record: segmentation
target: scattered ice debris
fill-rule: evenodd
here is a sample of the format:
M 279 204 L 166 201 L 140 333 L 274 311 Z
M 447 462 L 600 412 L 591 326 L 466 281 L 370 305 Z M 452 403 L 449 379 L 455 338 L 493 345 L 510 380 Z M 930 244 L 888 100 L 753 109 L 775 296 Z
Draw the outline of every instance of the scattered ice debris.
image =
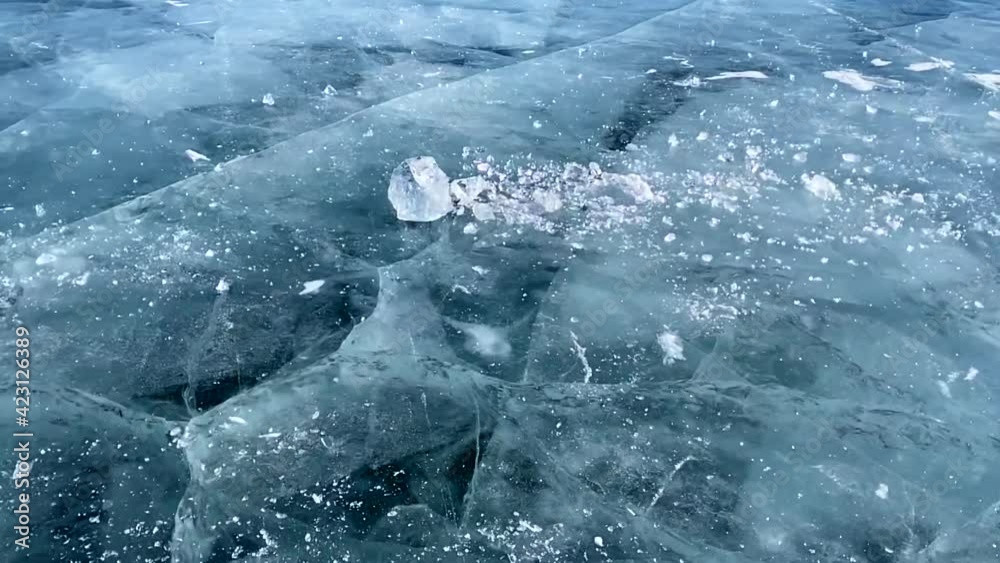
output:
M 204 161 L 210 161 L 210 159 L 206 156 L 191 149 L 185 149 L 184 154 L 187 158 L 193 162 Z
M 766 79 L 769 77 L 760 71 L 738 71 L 736 72 L 723 72 L 717 75 L 704 79 L 710 81 L 728 79 L 748 78 L 749 79 Z
M 879 498 L 884 500 L 888 498 L 889 488 L 887 484 L 883 483 L 879 483 L 879 484 L 874 494 Z
M 972 81 L 991 91 L 1000 91 L 1000 74 L 996 73 L 966 73 L 965 76 Z
M 399 220 L 418 222 L 430 222 L 441 218 L 453 210 L 454 205 L 452 200 L 449 179 L 439 166 L 434 158 L 429 156 L 424 156 L 407 159 L 393 171 L 388 188 L 388 197 Z
M 247 425 L 247 421 L 244 419 L 238 416 L 232 416 L 228 417 L 229 421 L 234 423 L 243 425 Z
M 819 174 L 811 176 L 807 174 L 802 174 L 801 179 L 805 189 L 815 196 L 825 201 L 838 200 L 841 196 L 836 184 L 824 176 Z
M 876 58 L 871 60 L 871 64 L 874 66 L 879 67 L 883 67 L 892 64 L 891 61 L 885 60 L 880 58 Z
M 665 330 L 657 336 L 657 342 L 664 354 L 663 365 L 671 365 L 676 361 L 685 359 L 683 351 L 683 342 L 677 334 L 673 333 L 668 330 Z
M 827 78 L 847 85 L 859 91 L 866 92 L 872 91 L 876 88 L 897 88 L 902 85 L 899 81 L 866 76 L 852 69 L 844 69 L 846 70 L 826 71 L 822 75 Z
M 914 63 L 907 66 L 907 70 L 918 72 L 924 72 L 937 69 L 951 69 L 955 64 L 951 61 L 936 59 L 934 60 L 925 62 Z
M 274 106 L 275 104 L 275 100 L 274 96 L 270 93 L 266 93 L 262 99 L 262 103 L 265 105 L 270 106 Z
M 299 293 L 299 295 L 307 295 L 314 294 L 318 293 L 319 289 L 325 284 L 325 280 L 315 280 L 311 281 L 303 282 L 303 289 Z
M 224 278 L 220 278 L 215 288 L 216 292 L 222 294 L 228 292 L 231 286 L 229 282 Z

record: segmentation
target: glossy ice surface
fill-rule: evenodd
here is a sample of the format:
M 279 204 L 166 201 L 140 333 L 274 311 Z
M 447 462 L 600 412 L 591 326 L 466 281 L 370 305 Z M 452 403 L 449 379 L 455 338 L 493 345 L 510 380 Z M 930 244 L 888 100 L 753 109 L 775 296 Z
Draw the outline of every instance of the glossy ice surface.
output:
M 483 0 L 66 1 L 0 3 L 0 313 L 2 358 L 15 358 L 14 326 L 31 330 L 32 380 L 31 548 L 14 550 L 16 480 L 0 480 L 5 562 L 390 562 L 981 563 L 1000 560 L 1000 339 L 998 163 L 1000 156 L 1000 5 L 987 1 Z M 16 431 L 14 407 L 0 414 L 5 437 Z M 16 394 L 12 375 L 0 378 L 4 397 Z

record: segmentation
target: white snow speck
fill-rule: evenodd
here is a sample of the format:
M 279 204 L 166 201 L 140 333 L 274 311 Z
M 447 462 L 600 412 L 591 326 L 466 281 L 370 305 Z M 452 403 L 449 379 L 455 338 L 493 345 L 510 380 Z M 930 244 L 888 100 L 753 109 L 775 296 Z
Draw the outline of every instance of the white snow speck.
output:
M 214 250 L 210 249 L 204 253 L 205 258 L 206 257 L 211 258 L 215 256 L 215 254 Z
M 701 256 L 701 260 L 706 263 L 708 263 L 712 262 L 713 258 L 714 257 L 710 254 L 702 254 Z
M 696 138 L 697 141 L 704 141 L 708 139 L 709 138 L 709 134 L 708 133 L 703 131 L 698 134 Z
M 871 60 L 871 64 L 874 66 L 879 67 L 883 67 L 892 64 L 891 61 L 885 60 L 880 58 L 876 58 Z
M 191 149 L 185 149 L 184 154 L 187 158 L 193 162 L 204 161 L 211 161 L 208 157 Z
M 663 364 L 668 365 L 672 364 L 676 361 L 685 359 L 683 351 L 683 342 L 679 336 L 667 330 L 666 330 L 657 335 L 657 342 L 664 354 Z
M 840 199 L 841 195 L 836 185 L 830 180 L 824 176 L 818 174 L 811 176 L 804 174 L 801 179 L 806 190 L 815 196 L 825 201 Z
M 675 241 L 677 237 L 675 233 L 667 233 L 663 238 L 664 242 L 669 243 Z
M 604 541 L 602 537 L 600 536 L 595 536 L 594 539 L 594 543 L 599 547 L 604 547 Z
M 227 418 L 231 422 L 243 425 L 244 425 L 248 424 L 246 420 L 240 417 L 236 416 L 231 416 Z
M 302 283 L 304 288 L 299 293 L 299 295 L 305 295 L 314 294 L 318 292 L 321 287 L 325 284 L 325 280 L 314 280 Z
M 889 490 L 888 486 L 884 483 L 879 483 L 879 484 L 874 494 L 881 499 L 887 499 Z
M 326 96 L 333 96 L 338 94 L 338 92 L 336 88 L 329 84 L 327 84 L 324 89 L 323 88 L 322 94 Z
M 851 163 L 856 163 L 860 161 L 860 156 L 856 154 L 850 153 L 845 153 L 841 155 L 844 162 Z

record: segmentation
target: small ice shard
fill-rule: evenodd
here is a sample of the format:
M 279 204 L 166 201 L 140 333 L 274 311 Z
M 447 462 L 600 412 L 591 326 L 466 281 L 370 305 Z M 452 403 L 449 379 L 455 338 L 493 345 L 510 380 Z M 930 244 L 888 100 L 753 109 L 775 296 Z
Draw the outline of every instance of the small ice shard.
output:
M 964 381 L 973 381 L 977 377 L 979 372 L 978 369 L 974 367 L 970 367 L 964 378 Z
M 823 76 L 829 79 L 842 83 L 862 92 L 868 92 L 873 90 L 878 87 L 885 88 L 896 88 L 902 85 L 898 81 L 865 76 L 857 71 L 850 69 L 830 71 L 824 71 Z
M 668 233 L 663 237 L 663 241 L 667 243 L 670 243 L 676 240 L 677 237 L 676 234 L 671 232 L 672 233 Z
M 989 111 L 988 110 L 988 115 L 992 118 L 998 120 L 1000 120 L 1000 111 L 993 110 Z
M 768 77 L 764 73 L 757 71 L 737 71 L 733 72 L 723 72 L 715 76 L 704 79 L 710 81 L 728 79 L 746 78 L 751 79 L 767 79 Z
M 626 194 L 633 198 L 636 203 L 643 203 L 657 201 L 658 199 L 648 182 L 641 176 L 637 174 L 606 174 L 604 180 L 607 182 L 613 182 Z
M 314 280 L 312 281 L 308 281 L 303 283 L 303 289 L 299 293 L 299 295 L 308 295 L 317 293 L 321 287 L 325 284 L 325 280 Z
M 804 173 L 801 177 L 805 189 L 815 196 L 826 201 L 840 199 L 841 195 L 836 185 L 830 180 L 824 176 L 818 174 L 810 176 Z
M 423 156 L 408 159 L 402 163 L 393 171 L 388 188 L 388 197 L 399 220 L 418 222 L 431 222 L 443 217 L 453 210 L 449 179 L 439 166 L 433 157 Z
M 551 213 L 557 211 L 563 207 L 563 203 L 560 197 L 552 190 L 540 189 L 533 190 L 532 196 L 532 200 L 541 207 L 545 213 Z
M 892 64 L 891 61 L 885 60 L 880 58 L 876 58 L 871 60 L 871 64 L 874 66 L 879 67 L 883 67 Z
M 275 104 L 275 99 L 271 93 L 266 93 L 262 99 L 262 103 L 265 105 L 270 106 L 274 106 Z
M 996 73 L 968 73 L 964 75 L 969 79 L 983 87 L 991 91 L 1000 91 L 1000 74 Z
M 604 541 L 602 537 L 600 536 L 595 536 L 594 539 L 594 543 L 599 547 L 603 547 L 604 545 Z
M 338 92 L 336 88 L 329 84 L 327 84 L 324 88 L 322 92 L 323 95 L 328 96 L 334 96 L 338 94 Z
M 35 261 L 36 265 L 45 265 L 53 263 L 57 260 L 56 256 L 50 253 L 43 253 L 37 257 Z
M 473 177 L 457 179 L 450 182 L 450 188 L 453 198 L 457 200 L 460 205 L 467 206 L 472 204 L 480 194 L 489 190 L 491 186 L 487 180 L 480 176 L 473 176 Z
M 221 294 L 226 293 L 230 289 L 230 285 L 228 281 L 224 278 L 220 278 L 215 288 L 216 291 Z
M 697 135 L 696 140 L 699 141 L 704 141 L 708 139 L 710 135 L 706 132 L 702 131 Z
M 210 161 L 210 159 L 204 155 L 195 151 L 191 149 L 187 149 L 184 153 L 185 156 L 193 162 L 204 161 Z
M 671 365 L 676 361 L 685 359 L 683 351 L 683 342 L 679 336 L 667 330 L 666 330 L 657 335 L 657 342 L 664 354 L 663 365 Z
M 946 69 L 954 67 L 954 63 L 951 61 L 936 59 L 931 61 L 915 63 L 911 64 L 906 67 L 909 70 L 916 72 L 924 72 L 937 69 Z
M 884 483 L 879 483 L 879 484 L 874 494 L 879 498 L 884 500 L 888 498 L 888 494 L 889 490 L 888 485 Z
M 856 163 L 860 161 L 860 156 L 856 154 L 852 153 L 845 153 L 841 155 L 844 162 L 851 163 Z
M 34 207 L 35 215 L 40 218 L 45 216 L 46 212 L 46 210 L 43 204 L 36 204 Z
M 247 421 L 244 419 L 238 416 L 231 416 L 227 419 L 232 422 L 243 425 L 247 425 Z
M 182 2 L 178 0 L 166 0 L 166 4 L 176 7 L 184 7 L 188 6 L 188 4 L 184 2 Z

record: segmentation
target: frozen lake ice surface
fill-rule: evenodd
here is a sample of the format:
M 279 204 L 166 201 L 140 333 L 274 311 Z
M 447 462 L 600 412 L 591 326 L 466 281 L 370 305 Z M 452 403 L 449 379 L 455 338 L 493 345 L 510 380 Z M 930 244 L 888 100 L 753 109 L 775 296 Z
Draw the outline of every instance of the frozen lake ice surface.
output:
M 986 563 L 1000 560 L 1000 174 L 1000 4 L 982 0 L 432 0 L 245 0 L 13 0 L 0 3 L 0 347 L 7 364 L 0 512 L 5 561 L 108 563 Z M 30 349 L 30 383 L 13 375 Z

